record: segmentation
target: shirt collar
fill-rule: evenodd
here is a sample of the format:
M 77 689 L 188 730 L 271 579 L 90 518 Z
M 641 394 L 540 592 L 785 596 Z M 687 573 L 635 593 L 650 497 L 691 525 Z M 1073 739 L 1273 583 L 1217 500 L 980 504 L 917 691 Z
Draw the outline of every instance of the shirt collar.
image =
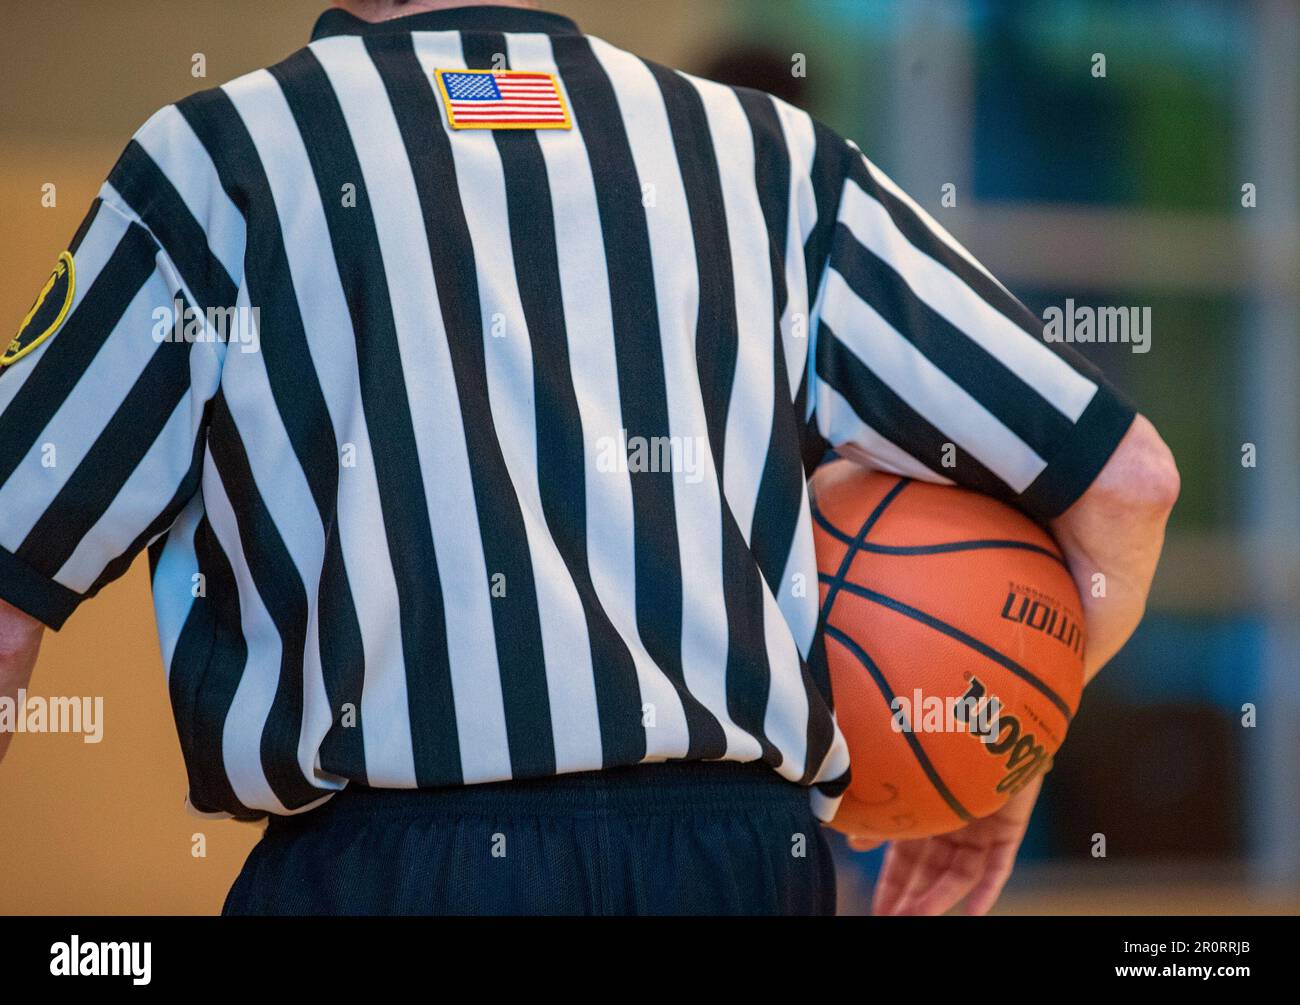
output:
M 541 33 L 551 35 L 579 35 L 581 31 L 573 21 L 561 15 L 536 9 L 494 5 L 488 6 L 479 5 L 417 12 L 381 22 L 368 22 L 340 8 L 331 8 L 324 12 L 317 21 L 312 34 L 312 41 L 332 36 L 386 34 L 422 31 L 489 31 L 519 33 Z

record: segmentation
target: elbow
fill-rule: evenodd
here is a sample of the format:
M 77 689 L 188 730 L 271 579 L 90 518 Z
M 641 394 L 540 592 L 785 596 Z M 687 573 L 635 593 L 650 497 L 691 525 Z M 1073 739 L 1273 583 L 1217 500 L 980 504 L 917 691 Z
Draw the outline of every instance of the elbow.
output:
M 0 601 L 0 673 L 6 672 L 12 667 L 24 664 L 32 655 L 39 644 L 45 627 L 40 622 L 4 601 Z
M 1173 453 L 1149 420 L 1139 414 L 1099 479 L 1108 495 L 1127 509 L 1138 510 L 1158 518 L 1166 517 L 1173 508 L 1181 492 L 1181 478 Z
M 1144 446 L 1143 450 L 1144 472 L 1143 481 L 1145 488 L 1142 494 L 1148 506 L 1166 516 L 1172 510 L 1181 493 L 1181 477 L 1173 453 L 1149 421 L 1140 415 L 1138 419 L 1144 426 Z

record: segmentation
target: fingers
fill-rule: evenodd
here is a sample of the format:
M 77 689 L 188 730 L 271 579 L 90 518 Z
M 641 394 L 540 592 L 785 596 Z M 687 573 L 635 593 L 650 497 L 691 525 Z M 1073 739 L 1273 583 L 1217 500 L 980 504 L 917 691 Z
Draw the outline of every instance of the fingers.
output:
M 878 915 L 893 914 L 895 906 L 905 895 L 914 877 L 916 868 L 924 852 L 925 840 L 912 841 L 896 841 L 890 844 L 885 856 L 881 871 L 877 880 L 872 903 L 872 913 Z
M 982 916 L 993 908 L 1013 869 L 1015 857 L 1025 833 L 1041 783 L 1041 779 L 1015 795 L 996 813 L 943 836 L 892 843 L 887 851 L 873 898 L 872 911 L 878 915 L 918 914 L 935 915 L 946 913 L 964 900 L 964 913 Z
M 917 881 L 909 887 L 906 895 L 895 907 L 896 914 L 936 916 L 946 913 L 964 899 L 985 877 L 987 850 L 983 845 L 937 839 L 931 839 L 931 845 L 918 871 Z
M 963 909 L 965 914 L 975 916 L 987 914 L 998 900 L 1004 887 L 1012 872 L 1018 847 L 1018 842 L 994 846 L 990 853 L 984 867 L 984 874 L 968 897 Z

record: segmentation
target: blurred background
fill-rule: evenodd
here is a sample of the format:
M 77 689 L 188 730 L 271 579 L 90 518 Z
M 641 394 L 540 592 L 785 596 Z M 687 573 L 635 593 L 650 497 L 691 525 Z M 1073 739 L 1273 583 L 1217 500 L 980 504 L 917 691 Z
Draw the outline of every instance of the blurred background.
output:
M 1004 913 L 1300 913 L 1300 113 L 1300 5 L 1291 0 L 1035 0 L 556 0 L 543 6 L 573 16 L 588 32 L 690 72 L 775 91 L 849 136 L 1035 311 L 1063 303 L 1151 308 L 1151 352 L 1136 355 L 1128 345 L 1081 346 L 1154 421 L 1178 456 L 1184 485 L 1146 622 L 1093 687 L 1047 786 L 1017 871 L 998 910 Z M 185 777 L 171 721 L 143 562 L 45 642 L 33 693 L 105 696 L 105 740 L 96 746 L 69 735 L 18 737 L 0 773 L 0 913 L 215 913 L 260 828 L 191 817 L 183 808 Z M 45 4 L 0 0 L 0 324 L 16 327 L 131 133 L 160 105 L 278 60 L 304 43 L 323 3 L 301 0 L 64 0 L 56 18 Z M 839 847 L 842 913 L 865 913 L 879 855 L 854 855 Z M 1106 835 L 1106 858 L 1092 856 L 1095 834 Z M 206 60 L 206 80 L 191 75 L 196 53 Z

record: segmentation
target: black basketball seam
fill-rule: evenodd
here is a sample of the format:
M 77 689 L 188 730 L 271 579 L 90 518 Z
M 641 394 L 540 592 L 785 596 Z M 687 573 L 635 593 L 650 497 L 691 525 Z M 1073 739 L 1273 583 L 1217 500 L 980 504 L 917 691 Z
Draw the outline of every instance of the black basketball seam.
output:
M 1069 571 L 1068 565 L 1060 554 L 1032 543 L 1008 539 L 968 539 L 959 541 L 928 545 L 894 546 L 861 542 L 856 550 L 867 553 L 906 556 L 940 554 L 966 551 L 1007 549 L 1024 550 L 1043 555 L 1052 559 Z M 814 505 L 811 509 L 814 521 L 833 537 L 845 544 L 851 543 L 854 539 L 830 522 Z
M 918 740 L 912 732 L 910 728 L 901 733 L 919 765 L 934 788 L 954 812 L 965 822 L 973 822 L 975 817 L 969 813 L 945 784 Z M 861 647 L 851 637 L 828 623 L 824 631 L 843 646 L 863 665 L 892 710 L 895 696 L 880 670 Z
M 829 581 L 828 593 L 822 605 L 820 620 L 825 625 L 833 605 L 834 600 L 845 578 L 854 558 L 871 529 L 880 518 L 888 507 L 912 479 L 904 479 L 899 480 L 881 500 L 867 517 L 854 539 L 849 543 L 834 579 Z
M 1061 712 L 1067 725 L 1072 721 L 1072 714 L 1067 704 L 1049 686 L 1030 671 L 981 641 L 927 613 L 896 599 L 850 582 L 841 582 L 841 588 L 853 594 L 893 610 L 946 635 L 978 652 L 1002 666 L 1034 687 Z M 827 631 L 833 626 L 826 624 Z

